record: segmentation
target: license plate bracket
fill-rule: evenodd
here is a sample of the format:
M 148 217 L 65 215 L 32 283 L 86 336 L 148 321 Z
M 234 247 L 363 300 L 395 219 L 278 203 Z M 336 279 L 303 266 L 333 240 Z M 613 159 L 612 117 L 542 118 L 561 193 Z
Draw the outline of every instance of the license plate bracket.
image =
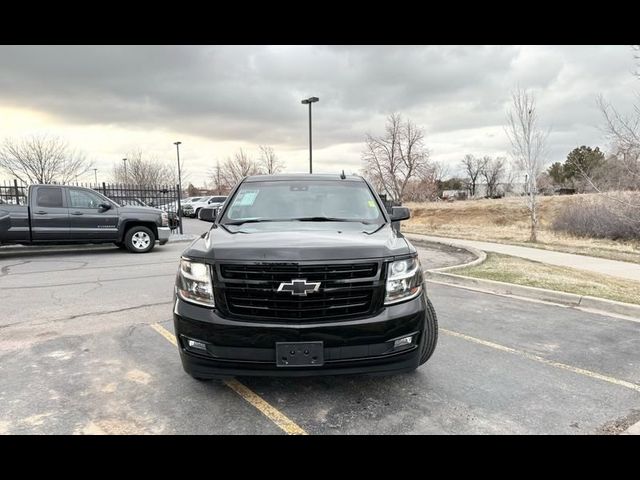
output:
M 316 341 L 314 342 L 276 342 L 276 363 L 278 367 L 311 367 L 322 366 L 324 363 L 323 341 Z

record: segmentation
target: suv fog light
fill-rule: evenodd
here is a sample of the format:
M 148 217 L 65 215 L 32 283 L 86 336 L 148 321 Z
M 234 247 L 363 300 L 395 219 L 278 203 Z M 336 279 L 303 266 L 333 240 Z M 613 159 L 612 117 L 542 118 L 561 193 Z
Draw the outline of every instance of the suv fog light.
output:
M 186 342 L 187 349 L 192 350 L 198 350 L 206 352 L 207 348 L 205 343 L 200 341 L 187 338 L 185 338 Z
M 412 336 L 406 336 L 408 337 L 403 337 L 394 341 L 394 348 L 397 348 L 402 346 L 409 345 L 412 343 Z

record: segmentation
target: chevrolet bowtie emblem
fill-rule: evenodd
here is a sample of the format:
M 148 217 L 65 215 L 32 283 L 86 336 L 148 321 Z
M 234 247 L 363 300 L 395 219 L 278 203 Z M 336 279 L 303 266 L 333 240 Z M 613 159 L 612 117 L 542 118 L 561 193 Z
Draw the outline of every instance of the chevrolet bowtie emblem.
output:
M 290 292 L 292 295 L 305 296 L 309 293 L 317 292 L 322 282 L 309 282 L 305 279 L 295 279 L 290 282 L 284 282 L 280 284 L 277 291 L 280 292 Z

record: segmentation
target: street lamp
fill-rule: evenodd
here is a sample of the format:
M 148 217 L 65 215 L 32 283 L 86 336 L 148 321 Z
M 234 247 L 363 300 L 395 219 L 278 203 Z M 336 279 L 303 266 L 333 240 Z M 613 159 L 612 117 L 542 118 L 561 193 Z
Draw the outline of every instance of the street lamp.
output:
M 319 101 L 319 97 L 310 97 L 306 99 L 304 99 L 300 102 L 303 104 L 309 104 L 309 173 L 312 173 L 312 104 Z
M 183 228 L 181 218 L 181 169 L 180 165 L 179 146 L 182 142 L 178 141 L 173 143 L 176 145 L 177 156 L 178 170 L 178 189 L 177 210 L 177 214 L 180 234 L 183 234 Z
M 127 168 L 127 158 L 123 158 L 124 168 L 124 175 L 125 185 L 128 181 Z
M 97 168 L 93 168 L 94 174 L 94 176 L 96 187 L 98 183 L 97 178 Z

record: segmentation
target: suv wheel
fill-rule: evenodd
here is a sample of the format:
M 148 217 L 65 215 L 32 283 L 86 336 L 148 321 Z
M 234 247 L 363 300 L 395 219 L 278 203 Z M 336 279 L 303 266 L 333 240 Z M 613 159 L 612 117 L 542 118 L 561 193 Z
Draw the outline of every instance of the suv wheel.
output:
M 437 316 L 430 299 L 427 298 L 427 309 L 425 317 L 425 324 L 422 337 L 421 355 L 420 360 L 420 365 L 424 364 L 429 359 L 433 353 L 437 344 L 438 330 Z
M 149 228 L 142 226 L 134 226 L 128 230 L 125 236 L 125 244 L 127 249 L 132 253 L 146 253 L 152 250 L 155 245 L 155 236 Z

